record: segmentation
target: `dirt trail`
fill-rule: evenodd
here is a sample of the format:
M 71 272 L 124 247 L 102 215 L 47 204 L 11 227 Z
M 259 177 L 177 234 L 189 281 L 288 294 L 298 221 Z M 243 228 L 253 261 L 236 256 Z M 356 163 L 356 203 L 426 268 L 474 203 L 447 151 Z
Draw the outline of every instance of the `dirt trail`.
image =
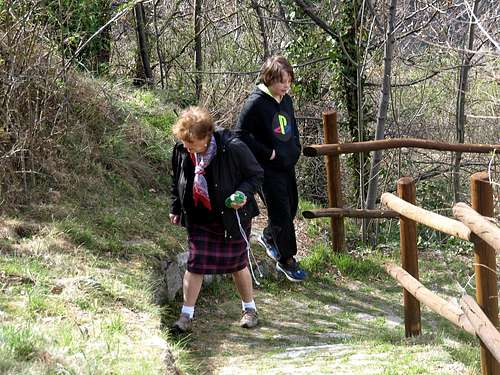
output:
M 204 375 L 221 374 L 468 374 L 468 369 L 461 363 L 456 361 L 444 347 L 437 343 L 433 334 L 427 329 L 422 337 L 408 340 L 404 336 L 404 325 L 400 303 L 402 289 L 393 286 L 390 280 L 380 280 L 370 283 L 340 278 L 333 280 L 314 277 L 304 283 L 296 284 L 271 274 L 263 280 L 262 286 L 255 291 L 255 299 L 258 305 L 260 324 L 255 330 L 243 330 L 237 325 L 240 315 L 240 303 L 236 293 L 232 292 L 232 283 L 230 279 L 223 281 L 222 294 L 220 298 L 202 296 L 197 306 L 194 330 L 187 344 L 198 367 L 195 373 Z M 430 320 L 425 327 L 437 327 L 447 322 Z M 258 259 L 265 258 L 264 252 L 257 247 L 255 251 Z

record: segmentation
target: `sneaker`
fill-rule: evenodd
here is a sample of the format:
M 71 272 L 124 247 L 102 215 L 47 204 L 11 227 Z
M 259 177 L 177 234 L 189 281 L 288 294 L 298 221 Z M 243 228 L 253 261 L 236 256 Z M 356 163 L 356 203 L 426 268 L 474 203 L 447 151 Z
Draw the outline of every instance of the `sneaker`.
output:
M 267 255 L 273 259 L 274 261 L 278 261 L 279 255 L 278 249 L 277 248 L 274 244 L 270 244 L 264 237 L 265 236 L 261 235 L 257 238 L 259 243 L 266 251 Z
M 288 265 L 283 264 L 279 262 L 276 263 L 276 269 L 281 272 L 285 275 L 287 279 L 293 282 L 300 282 L 307 278 L 307 273 L 301 268 L 300 267 L 298 263 L 297 263 L 294 258 L 292 263 Z
M 191 320 L 189 314 L 181 313 L 178 319 L 174 322 L 172 326 L 172 330 L 173 332 L 178 334 L 185 333 L 191 331 L 192 325 L 192 318 Z
M 252 328 L 258 325 L 258 315 L 256 310 L 251 308 L 246 308 L 242 313 L 242 317 L 240 321 L 240 327 L 247 328 Z

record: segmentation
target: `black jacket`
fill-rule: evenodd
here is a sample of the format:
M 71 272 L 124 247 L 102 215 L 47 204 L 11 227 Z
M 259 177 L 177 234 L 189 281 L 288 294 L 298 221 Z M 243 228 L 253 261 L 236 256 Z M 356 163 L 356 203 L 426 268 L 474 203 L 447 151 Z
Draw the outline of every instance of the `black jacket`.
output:
M 294 113 L 292 100 L 289 95 L 285 95 L 279 104 L 272 96 L 271 96 L 257 87 L 250 95 L 246 101 L 239 116 L 235 129 L 236 135 L 242 139 L 250 148 L 263 168 L 268 169 L 288 170 L 293 168 L 299 159 L 301 148 L 298 130 Z M 277 154 L 273 160 L 269 160 L 272 154 L 273 148 Z
M 257 216 L 259 211 L 253 194 L 261 187 L 263 179 L 263 171 L 246 145 L 240 140 L 234 137 L 231 131 L 224 129 L 218 129 L 214 134 L 217 146 L 217 152 L 211 163 L 213 178 L 213 191 L 215 191 L 216 207 L 223 207 L 222 218 L 226 233 L 226 239 L 241 238 L 235 210 L 231 208 L 227 208 L 224 203 L 225 199 L 237 190 L 243 192 L 247 197 L 247 203 L 238 211 L 242 225 L 247 225 L 253 217 Z M 171 213 L 175 215 L 180 215 L 182 225 L 188 228 L 190 219 L 185 209 L 184 200 L 188 178 L 193 179 L 194 175 L 186 176 L 185 171 L 188 170 L 185 163 L 192 163 L 188 152 L 180 141 L 174 147 L 172 156 Z

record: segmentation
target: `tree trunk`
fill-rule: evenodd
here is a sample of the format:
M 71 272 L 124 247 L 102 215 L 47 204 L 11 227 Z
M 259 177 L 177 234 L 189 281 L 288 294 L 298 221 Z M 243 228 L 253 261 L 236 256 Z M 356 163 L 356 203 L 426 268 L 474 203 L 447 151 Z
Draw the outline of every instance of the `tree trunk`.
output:
M 135 82 L 138 86 L 146 83 L 151 86 L 153 82 L 153 77 L 151 68 L 150 63 L 149 55 L 149 51 L 146 32 L 146 20 L 144 8 L 143 3 L 139 1 L 134 7 L 134 11 L 136 23 L 137 38 L 138 42 L 139 50 L 139 56 L 141 64 L 141 73 L 136 75 L 138 76 Z
M 265 26 L 264 17 L 261 9 L 258 3 L 258 0 L 251 0 L 252 7 L 255 11 L 257 15 L 262 41 L 264 52 L 263 60 L 268 59 L 266 58 L 270 56 L 269 45 Z
M 360 26 L 362 21 L 359 15 L 362 13 L 362 2 L 358 0 L 343 0 L 340 4 L 343 13 L 344 23 L 344 29 L 339 31 L 339 35 L 347 54 L 342 54 L 339 60 L 342 75 L 341 82 L 341 88 L 343 92 L 344 100 L 344 104 L 347 111 L 347 117 L 345 121 L 352 142 L 358 142 L 365 141 L 369 139 L 366 129 L 364 112 L 365 108 L 363 104 L 364 98 L 364 77 L 362 73 L 362 41 L 357 39 L 361 33 Z M 352 198 L 363 209 L 365 198 L 365 184 L 368 179 L 369 171 L 367 161 L 369 161 L 369 153 L 357 153 L 349 156 L 347 162 L 351 170 L 352 178 Z M 362 235 L 364 239 L 364 233 Z
M 390 95 L 391 74 L 392 66 L 392 60 L 395 41 L 394 31 L 395 23 L 397 0 L 391 0 L 389 11 L 387 30 L 386 37 L 386 42 L 384 54 L 384 75 L 381 90 L 381 94 L 377 117 L 377 125 L 376 129 L 375 140 L 379 140 L 384 138 L 386 119 Z M 377 195 L 378 181 L 378 176 L 380 168 L 380 163 L 382 156 L 382 150 L 374 151 L 371 163 L 370 175 L 368 183 L 368 189 L 365 208 L 370 209 L 374 208 Z
M 351 142 L 355 142 L 368 139 L 364 123 L 364 117 L 361 112 L 364 106 L 360 102 L 364 96 L 364 78 L 361 72 L 359 56 L 360 47 L 357 38 L 361 21 L 361 0 L 342 0 L 338 1 L 339 16 L 336 22 L 338 30 L 334 30 L 314 12 L 312 7 L 306 0 L 294 0 L 297 6 L 323 30 L 327 33 L 337 42 L 338 50 L 334 59 L 339 66 L 339 79 L 338 84 L 342 93 L 342 101 L 347 113 L 346 119 L 342 122 L 349 132 Z M 368 176 L 369 170 L 365 166 L 364 161 L 369 159 L 369 154 L 364 155 L 354 154 L 349 156 L 347 163 L 352 172 L 352 198 L 358 202 L 364 204 L 364 183 Z
M 470 64 L 474 54 L 472 51 L 474 42 L 474 35 L 475 23 L 473 14 L 477 14 L 479 0 L 475 0 L 469 22 L 467 50 L 463 50 L 462 63 L 460 70 L 460 74 L 458 86 L 456 110 L 456 137 L 457 143 L 464 143 L 465 125 L 465 99 L 468 82 L 468 73 L 470 69 Z M 452 179 L 453 183 L 453 193 L 454 203 L 460 202 L 460 179 L 461 153 L 457 152 L 454 156 Z
M 284 25 L 286 28 L 288 32 L 290 32 L 292 31 L 288 20 L 287 17 L 285 10 L 281 1 L 278 1 L 277 3 L 279 16 L 283 19 L 284 23 Z
M 195 70 L 197 73 L 195 76 L 195 96 L 198 102 L 199 102 L 201 98 L 202 88 L 202 49 L 201 28 L 201 24 L 202 0 L 195 0 L 194 5 L 194 25 L 195 41 L 194 58 Z
M 111 26 L 107 26 L 99 35 L 100 44 L 100 48 L 96 57 L 97 66 L 96 69 L 99 75 L 103 74 L 107 74 L 109 71 L 109 66 L 111 55 Z M 103 10 L 100 16 L 103 26 L 108 21 L 111 16 L 111 10 L 108 2 L 103 2 L 102 7 Z
M 153 7 L 153 21 L 155 33 L 156 45 L 156 50 L 159 64 L 160 74 L 160 78 L 161 88 L 164 89 L 165 87 L 165 80 L 164 67 L 165 63 L 162 51 L 160 47 L 160 40 L 161 34 L 158 25 L 158 5 L 161 0 L 155 0 Z

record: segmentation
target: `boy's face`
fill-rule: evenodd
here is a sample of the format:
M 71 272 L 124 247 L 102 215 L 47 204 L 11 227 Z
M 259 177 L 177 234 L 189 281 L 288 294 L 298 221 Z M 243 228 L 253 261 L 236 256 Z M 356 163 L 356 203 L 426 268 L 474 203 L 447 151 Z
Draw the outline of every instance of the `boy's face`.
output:
M 281 77 L 281 81 L 275 81 L 271 83 L 268 87 L 272 95 L 276 97 L 277 96 L 281 98 L 290 90 L 291 84 L 291 79 L 290 75 L 286 72 L 282 72 Z

